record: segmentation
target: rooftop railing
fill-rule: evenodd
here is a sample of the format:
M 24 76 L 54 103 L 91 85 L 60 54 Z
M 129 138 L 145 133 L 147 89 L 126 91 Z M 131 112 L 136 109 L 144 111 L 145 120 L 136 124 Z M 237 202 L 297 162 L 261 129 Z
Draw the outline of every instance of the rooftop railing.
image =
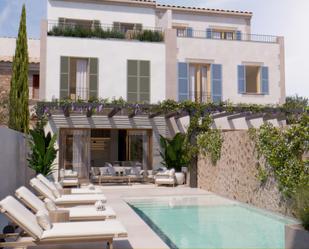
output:
M 206 31 L 187 29 L 185 30 L 177 30 L 177 37 L 196 38 L 206 39 L 219 40 L 241 41 L 253 42 L 272 43 L 278 43 L 278 36 L 267 35 L 253 34 L 247 34 L 239 32 L 228 32 L 222 35 L 220 32 L 210 31 Z
M 74 37 L 83 38 L 89 38 L 112 39 L 137 40 L 141 41 L 150 42 L 160 42 L 164 41 L 164 35 L 161 28 L 148 27 L 128 28 L 124 27 L 105 24 L 95 23 L 90 22 L 89 24 L 87 23 L 60 22 L 56 21 L 48 21 L 48 35 L 51 36 Z

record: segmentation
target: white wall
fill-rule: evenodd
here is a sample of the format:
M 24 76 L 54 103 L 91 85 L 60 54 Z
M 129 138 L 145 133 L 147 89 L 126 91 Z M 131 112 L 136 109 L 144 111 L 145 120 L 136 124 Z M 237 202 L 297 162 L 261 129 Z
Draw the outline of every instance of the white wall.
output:
M 107 4 L 84 3 L 57 1 L 49 0 L 47 4 L 47 19 L 50 20 L 57 21 L 59 17 L 63 17 L 77 19 L 96 20 L 100 20 L 102 24 L 113 24 L 113 22 L 138 23 L 142 23 L 145 27 L 155 27 L 155 11 L 153 8 L 130 6 L 126 6 Z
M 133 41 L 116 40 L 94 39 L 71 38 L 59 37 L 53 37 L 49 36 L 47 39 L 47 53 L 46 60 L 47 64 L 46 77 L 46 92 L 41 98 L 47 100 L 52 100 L 52 98 L 59 98 L 60 76 L 60 56 L 85 57 L 96 57 L 99 61 L 99 97 L 103 98 L 122 97 L 126 100 L 127 94 L 127 60 L 149 60 L 151 63 L 151 102 L 154 103 L 165 99 L 165 47 L 164 43 L 156 43 Z
M 15 52 L 16 44 L 16 38 L 14 38 L 0 37 L 0 58 L 3 58 L 10 59 L 14 56 Z M 39 62 L 40 54 L 40 40 L 32 39 L 28 39 L 28 45 L 29 61 L 32 62 Z
M 216 64 L 222 64 L 223 90 L 223 101 L 229 100 L 234 103 L 274 104 L 279 103 L 281 91 L 280 90 L 280 48 L 279 44 L 252 42 L 237 41 L 217 40 L 190 38 L 177 38 L 178 48 L 178 59 L 181 63 L 191 59 L 202 60 L 209 60 Z M 252 95 L 238 94 L 238 85 L 237 66 L 247 62 L 260 64 L 269 67 L 269 95 Z
M 236 29 L 240 31 L 242 31 L 242 33 L 247 33 L 248 31 L 247 26 L 248 28 L 248 24 L 246 19 L 242 17 L 227 17 L 223 15 L 212 15 L 202 14 L 204 15 L 198 14 L 189 14 L 177 12 L 173 11 L 172 18 L 172 22 L 175 23 L 185 24 L 197 31 L 204 31 L 206 36 L 206 29 L 212 26 L 224 27 L 225 28 L 227 27 Z
M 32 175 L 31 170 L 27 166 L 26 158 L 27 154 L 27 145 L 25 135 L 10 129 L 2 127 L 0 127 L 0 201 L 4 198 L 9 195 L 14 195 L 16 189 L 23 185 L 28 185 L 31 174 Z M 7 221 L 6 217 L 2 214 L 0 214 L 0 232 L 2 232 L 2 227 L 6 225 Z

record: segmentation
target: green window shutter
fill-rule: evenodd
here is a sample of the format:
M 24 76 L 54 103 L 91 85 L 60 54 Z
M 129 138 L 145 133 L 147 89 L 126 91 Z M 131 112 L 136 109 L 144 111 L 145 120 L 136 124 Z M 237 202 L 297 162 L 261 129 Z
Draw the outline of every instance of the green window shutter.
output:
M 67 99 L 69 96 L 69 57 L 65 57 L 61 56 L 60 61 L 60 99 Z
M 121 26 L 120 22 L 114 22 L 113 25 L 113 29 L 119 31 L 120 31 L 121 27 Z
M 150 61 L 139 61 L 139 79 L 138 83 L 139 89 L 139 102 L 143 102 L 148 103 L 150 102 Z
M 128 60 L 127 65 L 127 101 L 132 103 L 141 102 L 149 103 L 150 101 L 150 61 L 146 61 Z
M 101 27 L 101 23 L 100 20 L 93 20 L 92 25 L 93 28 L 96 29 L 100 28 Z
M 90 58 L 89 61 L 90 64 L 89 69 L 89 98 L 98 98 L 98 59 L 96 58 Z
M 127 63 L 127 77 L 128 75 L 127 82 L 127 101 L 130 102 L 137 102 L 138 100 L 138 61 L 136 60 L 128 60 Z

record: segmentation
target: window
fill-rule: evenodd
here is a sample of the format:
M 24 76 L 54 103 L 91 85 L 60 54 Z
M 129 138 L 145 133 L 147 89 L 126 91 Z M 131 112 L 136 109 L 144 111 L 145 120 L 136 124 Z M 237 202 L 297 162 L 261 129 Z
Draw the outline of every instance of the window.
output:
M 113 28 L 122 32 L 126 33 L 128 31 L 133 31 L 131 30 L 137 31 L 135 30 L 140 31 L 142 30 L 142 24 L 136 23 L 128 23 L 114 22 L 113 24 Z
M 97 70 L 98 72 L 97 59 L 95 58 L 85 58 L 65 57 L 61 57 L 60 87 L 60 98 L 63 99 L 70 98 L 68 99 L 76 100 L 80 99 L 87 100 L 90 98 L 97 98 L 97 89 L 98 77 Z
M 268 67 L 254 66 L 248 65 L 241 65 L 239 66 L 238 67 L 238 92 L 240 93 L 255 94 L 268 94 L 269 89 L 268 82 Z
M 210 83 L 210 65 L 206 64 L 189 64 L 189 96 L 192 101 L 201 102 L 211 101 L 210 100 L 210 94 L 211 90 Z
M 79 27 L 86 29 L 89 29 L 97 27 L 101 25 L 99 20 L 91 20 L 75 19 L 63 18 L 59 18 L 59 24 L 60 26 L 64 26 Z
M 128 60 L 127 65 L 127 98 L 128 102 L 142 102 L 149 103 L 150 101 L 150 61 L 149 61 Z
M 177 29 L 176 27 L 177 36 L 180 37 L 186 37 L 186 28 L 182 27 L 178 27 Z
M 240 40 L 242 39 L 242 35 L 241 31 L 239 31 L 215 29 L 208 28 L 206 31 L 206 36 L 208 39 L 233 40 Z

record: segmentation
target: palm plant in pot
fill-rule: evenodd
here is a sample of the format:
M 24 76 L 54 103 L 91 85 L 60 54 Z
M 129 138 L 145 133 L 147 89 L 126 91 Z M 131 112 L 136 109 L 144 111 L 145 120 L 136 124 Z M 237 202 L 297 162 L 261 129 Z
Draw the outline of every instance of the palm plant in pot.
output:
M 29 167 L 34 170 L 36 174 L 42 174 L 48 176 L 53 173 L 54 160 L 56 159 L 57 153 L 57 149 L 55 149 L 55 145 L 57 137 L 56 133 L 52 136 L 49 131 L 46 135 L 44 129 L 45 124 L 45 120 L 39 120 L 36 125 L 36 127 L 32 130 L 30 130 L 30 135 L 29 142 L 30 152 L 27 159 Z
M 177 184 L 183 184 L 184 182 L 184 175 L 181 171 L 182 167 L 186 166 L 189 162 L 187 154 L 186 144 L 185 140 L 186 140 L 185 134 L 177 133 L 172 139 L 166 138 L 162 136 L 160 136 L 160 141 L 161 149 L 160 154 L 163 160 L 162 163 L 165 166 L 169 169 L 170 169 L 174 168 L 176 172 L 175 175 L 176 176 Z

